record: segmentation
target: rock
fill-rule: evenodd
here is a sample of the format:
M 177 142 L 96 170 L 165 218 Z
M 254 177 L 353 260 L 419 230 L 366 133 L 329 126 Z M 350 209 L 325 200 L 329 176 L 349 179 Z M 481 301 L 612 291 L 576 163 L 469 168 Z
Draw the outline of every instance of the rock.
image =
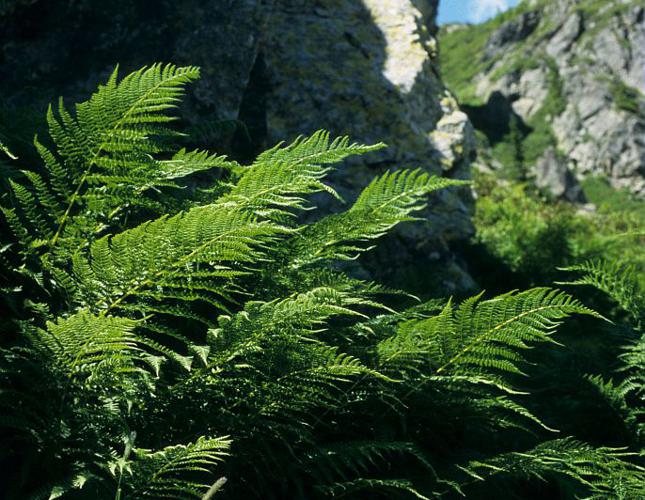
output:
M 529 11 L 518 15 L 517 18 L 505 23 L 492 34 L 488 39 L 483 57 L 484 61 L 494 58 L 504 46 L 510 43 L 519 42 L 526 39 L 535 29 L 538 26 L 540 19 L 538 11 Z
M 251 139 L 250 143 L 239 134 L 206 141 L 211 146 L 230 149 L 245 161 L 272 144 L 325 128 L 335 135 L 349 135 L 354 140 L 367 143 L 385 141 L 390 148 L 350 162 L 332 176 L 333 185 L 349 201 L 377 174 L 399 167 L 421 167 L 434 174 L 467 179 L 475 153 L 473 128 L 439 78 L 435 22 L 438 0 L 209 0 L 159 0 L 151 13 L 138 2 L 85 0 L 25 0 L 9 13 L 0 10 L 0 23 L 8 28 L 0 31 L 0 93 L 13 105 L 41 99 L 44 104 L 63 94 L 68 102 L 82 100 L 107 76 L 118 60 L 123 73 L 158 60 L 201 66 L 203 79 L 192 89 L 184 114 L 189 122 L 219 123 L 234 120 L 245 123 Z M 383 275 L 394 277 L 421 256 L 439 254 L 440 267 L 450 270 L 451 280 L 460 273 L 451 249 L 473 234 L 470 218 L 472 203 L 468 188 L 446 190 L 433 197 L 425 214 L 427 223 L 406 224 L 384 243 L 385 250 L 372 256 L 371 269 L 383 269 Z M 331 199 L 319 199 L 324 210 L 337 210 Z M 469 282 L 464 272 L 454 283 Z M 26 89 L 38 88 L 36 95 Z
M 579 11 L 575 11 L 567 17 L 565 22 L 559 27 L 551 37 L 546 47 L 546 51 L 550 56 L 555 57 L 562 56 L 562 54 L 569 52 L 584 30 L 583 16 Z
M 581 186 L 571 171 L 567 167 L 566 160 L 558 156 L 556 152 L 553 148 L 549 148 L 537 162 L 534 169 L 535 182 L 536 186 L 546 192 L 555 199 L 564 200 L 573 203 L 585 203 L 586 201 Z
M 493 111 L 489 105 L 484 111 L 492 116 L 481 117 L 482 107 L 463 106 L 475 126 L 489 137 L 499 133 L 494 123 L 505 123 L 498 115 L 503 112 L 517 115 L 542 138 L 553 137 L 556 149 L 568 158 L 572 172 L 581 179 L 588 175 L 604 175 L 614 187 L 627 187 L 635 194 L 645 196 L 645 44 L 645 7 L 642 0 L 621 0 L 602 2 L 587 0 L 527 0 L 518 7 L 515 15 L 505 14 L 506 23 L 491 32 L 485 45 L 486 57 L 491 60 L 473 80 L 472 87 L 477 106 L 499 93 L 511 105 L 512 111 L 504 104 Z M 544 151 L 532 151 L 532 158 L 539 158 Z M 549 115 L 540 114 L 541 109 L 547 111 Z M 542 147 L 550 142 L 542 140 Z

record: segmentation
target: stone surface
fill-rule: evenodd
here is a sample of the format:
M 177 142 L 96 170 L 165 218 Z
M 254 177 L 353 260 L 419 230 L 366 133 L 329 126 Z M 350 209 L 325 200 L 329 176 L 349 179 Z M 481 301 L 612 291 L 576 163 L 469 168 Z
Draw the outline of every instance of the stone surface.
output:
M 557 79 L 561 99 L 566 105 L 557 115 L 548 117 L 559 153 L 569 159 L 568 168 L 580 178 L 589 175 L 606 175 L 615 187 L 627 187 L 635 193 L 645 196 L 645 57 L 645 5 L 642 0 L 615 0 L 602 3 L 585 0 L 554 0 L 548 1 L 526 0 L 522 5 L 524 11 L 511 18 L 490 35 L 484 59 L 494 59 L 478 77 L 475 88 L 479 100 L 485 102 L 496 93 L 501 93 L 511 102 L 513 110 L 527 125 L 543 105 L 548 105 L 550 80 Z M 522 29 L 528 17 L 537 23 L 526 37 L 513 34 L 529 32 Z M 618 96 L 622 90 L 633 95 L 627 106 Z
M 553 148 L 549 148 L 537 162 L 534 169 L 535 183 L 537 187 L 543 190 L 548 194 L 555 199 L 563 200 L 574 203 L 585 203 L 586 201 L 581 186 L 571 171 L 569 170 L 565 159 L 558 156 L 557 152 Z
M 45 103 L 62 94 L 68 102 L 83 100 L 119 61 L 123 73 L 158 60 L 201 66 L 203 78 L 192 90 L 184 111 L 187 121 L 219 124 L 232 120 L 245 123 L 250 142 L 240 132 L 212 144 L 229 146 L 244 160 L 274 143 L 325 128 L 335 135 L 345 134 L 365 143 L 386 142 L 390 148 L 351 162 L 331 178 L 341 194 L 349 200 L 375 175 L 392 168 L 419 167 L 440 175 L 467 179 L 474 154 L 474 137 L 472 127 L 442 83 L 438 70 L 435 18 L 438 0 L 190 0 L 126 1 L 18 0 L 0 14 L 0 91 L 9 104 Z M 372 256 L 372 269 L 385 269 L 390 278 L 419 258 L 427 258 L 448 270 L 445 287 L 464 285 L 469 280 L 454 260 L 450 249 L 472 233 L 470 218 L 471 202 L 468 189 L 442 191 L 433 197 L 425 214 L 427 223 L 407 224 L 384 242 L 385 250 Z M 320 201 L 325 209 L 336 210 L 331 200 Z

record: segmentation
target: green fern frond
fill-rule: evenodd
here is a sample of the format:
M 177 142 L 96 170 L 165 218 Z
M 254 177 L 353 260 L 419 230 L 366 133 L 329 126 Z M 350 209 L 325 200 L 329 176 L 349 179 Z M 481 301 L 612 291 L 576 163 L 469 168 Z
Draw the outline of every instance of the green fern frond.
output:
M 436 372 L 438 374 L 450 369 L 458 372 L 474 370 L 488 370 L 517 371 L 516 351 L 528 348 L 530 343 L 543 342 L 554 342 L 550 336 L 563 319 L 573 314 L 584 314 L 602 318 L 599 314 L 588 308 L 568 294 L 558 290 L 546 288 L 535 288 L 522 292 L 512 292 L 487 301 L 473 300 L 464 302 L 455 310 L 455 321 L 456 333 L 446 351 L 446 356 L 442 357 Z
M 133 494 L 135 498 L 145 498 L 184 499 L 202 498 L 212 485 L 214 478 L 211 471 L 228 455 L 231 441 L 225 436 L 216 438 L 208 438 L 202 437 L 193 443 L 186 445 L 178 445 L 170 446 L 158 451 L 134 448 L 133 452 L 134 458 L 130 465 L 133 477 L 130 481 Z
M 348 137 L 339 137 L 330 142 L 329 132 L 319 131 L 307 138 L 300 137 L 284 148 L 282 143 L 261 154 L 251 166 L 241 171 L 242 175 L 231 191 L 226 201 L 234 203 L 237 207 L 243 207 L 258 216 L 283 222 L 287 220 L 293 210 L 302 210 L 307 208 L 305 196 L 321 191 L 325 191 L 337 197 L 336 192 L 321 181 L 331 168 L 326 165 L 337 163 L 352 155 L 358 155 L 384 148 L 383 144 L 368 146 L 350 143 Z
M 248 214 L 232 210 L 225 210 L 219 205 L 207 205 L 170 217 L 164 217 L 113 236 L 103 238 L 92 245 L 88 255 L 77 255 L 74 261 L 74 271 L 85 305 L 104 314 L 118 308 L 129 299 L 139 297 L 138 304 L 145 313 L 147 301 L 153 304 L 168 300 L 190 302 L 201 300 L 221 309 L 226 309 L 221 304 L 236 287 L 229 278 L 236 272 L 262 258 L 262 248 L 285 231 L 281 228 L 268 222 L 259 222 Z M 184 276 L 191 271 L 199 272 L 203 278 L 194 281 Z
M 634 455 L 619 448 L 593 447 L 570 438 L 548 441 L 526 452 L 514 452 L 500 455 L 485 461 L 474 461 L 462 469 L 478 482 L 496 475 L 509 475 L 529 478 L 534 477 L 543 480 L 549 475 L 560 475 L 568 477 L 586 486 L 590 495 L 586 498 L 641 498 L 645 493 L 645 468 L 630 462 Z
M 162 125 L 175 119 L 162 113 L 176 107 L 185 85 L 199 76 L 199 71 L 196 67 L 178 68 L 172 65 L 163 66 L 158 64 L 130 74 L 117 84 L 118 68 L 114 71 L 105 86 L 101 86 L 89 101 L 76 106 L 76 117 L 71 116 L 65 109 L 61 101 L 58 108 L 58 119 L 50 106 L 48 117 L 50 133 L 57 147 L 57 152 L 64 161 L 66 169 L 72 174 L 74 189 L 71 196 L 66 201 L 66 207 L 49 244 L 55 245 L 76 204 L 82 196 L 82 191 L 92 169 L 112 173 L 126 170 L 134 166 L 143 173 L 145 156 L 159 151 L 159 147 L 153 138 L 174 135 Z
M 378 348 L 380 362 L 386 364 L 412 356 L 418 362 L 421 355 L 429 362 L 435 374 L 449 373 L 462 375 L 522 373 L 519 367 L 524 358 L 519 353 L 535 343 L 555 342 L 549 337 L 561 320 L 573 314 L 599 315 L 564 292 L 546 288 L 536 288 L 521 293 L 512 292 L 483 302 L 480 295 L 464 301 L 454 309 L 450 302 L 438 316 L 401 323 L 395 335 L 380 342 Z
M 560 269 L 564 271 L 582 273 L 581 277 L 573 281 L 562 282 L 559 284 L 576 285 L 587 285 L 592 286 L 605 293 L 634 319 L 637 331 L 642 324 L 645 314 L 645 296 L 641 290 L 634 267 L 620 262 L 590 261 Z
M 109 365 L 109 369 L 128 370 L 136 370 L 135 361 L 139 350 L 137 338 L 134 332 L 138 322 L 130 319 L 102 316 L 95 316 L 83 310 L 65 319 L 60 318 L 55 322 L 48 322 L 46 330 L 39 330 L 31 336 L 36 345 L 47 350 L 54 358 L 56 363 L 64 369 L 70 376 L 76 374 L 85 374 L 100 370 L 102 366 Z
M 339 482 L 329 487 L 320 488 L 326 497 L 336 498 L 349 496 L 363 492 L 381 492 L 389 498 L 416 498 L 420 500 L 432 500 L 433 497 L 426 496 L 416 489 L 411 481 L 402 479 L 376 479 L 362 478 L 353 481 Z
M 4 153 L 6 155 L 11 159 L 13 160 L 17 160 L 18 159 L 0 139 L 0 152 Z
M 453 180 L 434 176 L 417 169 L 388 172 L 372 181 L 363 191 L 350 209 L 341 213 L 328 216 L 315 223 L 308 226 L 294 237 L 292 255 L 293 266 L 298 267 L 308 265 L 320 260 L 336 259 L 343 260 L 354 259 L 362 252 L 370 248 L 366 243 L 383 235 L 400 222 L 415 220 L 409 215 L 426 207 L 424 197 L 431 192 L 451 186 L 467 184 L 466 182 Z

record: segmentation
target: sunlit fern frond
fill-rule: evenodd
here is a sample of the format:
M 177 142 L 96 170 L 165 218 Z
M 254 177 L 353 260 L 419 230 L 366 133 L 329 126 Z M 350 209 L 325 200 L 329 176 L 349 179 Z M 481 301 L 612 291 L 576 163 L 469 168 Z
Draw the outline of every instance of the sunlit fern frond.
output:
M 162 312 L 157 305 L 172 302 L 186 303 L 201 301 L 221 310 L 227 310 L 223 302 L 229 299 L 229 294 L 237 291 L 234 278 L 248 271 L 249 266 L 262 257 L 262 247 L 279 236 L 283 229 L 273 224 L 257 220 L 246 212 L 224 209 L 219 205 L 206 205 L 169 217 L 163 217 L 110 237 L 105 237 L 92 244 L 89 252 L 77 255 L 74 260 L 74 273 L 78 283 L 80 299 L 82 303 L 103 314 L 116 310 L 137 311 L 143 315 L 152 311 Z M 167 308 L 168 315 L 173 309 Z
M 138 322 L 130 319 L 114 317 L 93 315 L 84 309 L 67 318 L 60 318 L 54 322 L 49 322 L 46 329 L 34 332 L 31 336 L 35 344 L 50 353 L 57 364 L 69 375 L 90 374 L 103 369 L 125 371 L 129 370 L 136 371 L 137 367 L 135 361 L 138 356 L 139 347 L 134 332 Z
M 13 183 L 13 194 L 19 208 L 16 220 L 25 229 L 16 231 L 22 241 L 26 232 L 36 234 L 22 242 L 54 250 L 63 238 L 72 250 L 100 234 L 103 230 L 134 206 L 149 207 L 150 202 L 145 195 L 147 190 L 178 186 L 174 180 L 211 168 L 233 168 L 235 164 L 217 156 L 198 151 L 188 152 L 181 150 L 168 160 L 160 159 L 159 154 L 169 151 L 168 139 L 179 135 L 167 125 L 177 119 L 168 112 L 176 108 L 186 84 L 199 77 L 199 68 L 156 64 L 131 74 L 119 81 L 116 69 L 107 82 L 87 101 L 77 105 L 74 114 L 68 111 L 61 100 L 55 112 L 50 106 L 47 121 L 54 148 L 50 148 L 36 139 L 35 146 L 44 163 L 43 172 L 24 172 L 25 183 Z
M 317 261 L 334 259 L 341 260 L 356 258 L 360 253 L 370 248 L 368 243 L 386 233 L 394 226 L 402 222 L 412 220 L 411 214 L 424 208 L 426 204 L 426 197 L 431 192 L 451 186 L 467 184 L 465 182 L 433 176 L 418 169 L 416 170 L 400 170 L 386 173 L 372 181 L 363 191 L 350 209 L 342 213 L 330 215 L 307 227 L 293 238 L 293 250 L 289 256 L 293 266 L 300 267 Z
M 308 137 L 300 137 L 286 147 L 280 144 L 261 154 L 251 166 L 240 170 L 242 176 L 232 189 L 228 198 L 238 206 L 242 206 L 256 215 L 284 222 L 292 211 L 307 208 L 306 196 L 319 191 L 326 191 L 337 197 L 336 192 L 322 181 L 330 169 L 329 165 L 337 163 L 352 155 L 358 155 L 381 149 L 385 145 L 379 144 L 368 146 L 351 143 L 347 137 L 339 137 L 330 142 L 329 132 L 319 131 Z

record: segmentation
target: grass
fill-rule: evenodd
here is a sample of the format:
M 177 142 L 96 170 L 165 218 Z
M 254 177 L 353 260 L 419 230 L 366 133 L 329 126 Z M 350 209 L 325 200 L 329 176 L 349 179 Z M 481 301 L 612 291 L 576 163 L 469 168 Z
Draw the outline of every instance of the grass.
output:
M 643 100 L 643 96 L 639 90 L 627 85 L 621 79 L 616 79 L 611 83 L 610 90 L 613 101 L 616 107 L 621 110 L 636 114 L 639 113 L 640 107 Z
M 607 180 L 601 177 L 588 177 L 582 182 L 582 186 L 588 200 L 597 206 L 599 211 L 604 212 L 626 212 L 631 213 L 645 221 L 645 201 L 638 199 L 628 191 L 624 189 L 620 190 L 616 190 L 610 186 Z
M 484 71 L 486 67 L 492 65 L 494 61 L 483 61 L 481 57 L 490 34 L 495 30 L 491 22 L 482 24 L 455 28 L 450 32 L 440 33 L 441 53 L 447 56 L 441 58 L 441 65 L 444 81 L 462 104 L 481 105 L 481 98 L 477 96 L 474 81 L 476 76 Z

